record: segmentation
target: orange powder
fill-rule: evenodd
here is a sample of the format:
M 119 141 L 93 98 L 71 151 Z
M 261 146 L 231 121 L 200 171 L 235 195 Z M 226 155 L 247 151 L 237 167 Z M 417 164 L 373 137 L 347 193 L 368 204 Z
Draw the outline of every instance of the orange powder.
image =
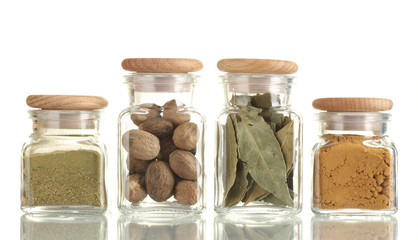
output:
M 371 145 L 381 146 L 381 138 L 377 137 L 369 137 L 354 135 L 326 135 L 327 144 L 316 151 L 315 155 L 314 178 L 314 207 L 321 209 L 347 209 L 345 208 L 378 210 L 381 209 L 390 209 L 394 207 L 394 162 L 393 155 L 389 148 L 377 147 L 372 147 Z

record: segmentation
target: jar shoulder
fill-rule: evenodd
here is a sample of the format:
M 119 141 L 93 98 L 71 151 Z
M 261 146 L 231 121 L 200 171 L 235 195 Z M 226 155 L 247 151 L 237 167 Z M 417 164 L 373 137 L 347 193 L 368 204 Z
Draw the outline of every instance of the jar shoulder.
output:
M 33 133 L 28 140 L 23 144 L 22 152 L 24 155 L 38 153 L 45 153 L 57 151 L 89 150 L 98 152 L 102 155 L 106 155 L 107 149 L 104 143 L 100 139 L 98 135 L 90 136 L 39 136 Z
M 353 135 L 347 134 L 345 135 L 322 135 L 314 146 L 312 151 L 315 153 L 325 148 L 329 148 L 334 146 L 348 144 L 352 144 L 350 145 L 357 144 L 363 146 L 367 148 L 385 148 L 394 154 L 397 154 L 397 150 L 394 142 L 388 135 L 382 136 L 373 136 Z

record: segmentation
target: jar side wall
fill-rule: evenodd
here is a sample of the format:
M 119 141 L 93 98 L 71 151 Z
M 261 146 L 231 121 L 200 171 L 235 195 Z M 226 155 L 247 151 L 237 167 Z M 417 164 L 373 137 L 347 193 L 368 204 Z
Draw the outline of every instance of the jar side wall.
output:
M 329 135 L 323 136 L 321 142 L 317 144 L 313 151 L 312 157 L 314 165 L 313 170 L 312 199 L 312 210 L 316 213 L 321 213 L 328 214 L 333 213 L 340 214 L 394 214 L 397 210 L 397 151 L 392 141 L 387 137 L 382 137 L 378 136 L 372 137 L 346 134 L 348 135 Z
M 260 116 L 258 119 L 263 122 L 270 117 L 275 121 L 289 121 L 282 126 L 277 126 L 277 131 L 271 131 L 271 136 L 283 129 L 287 124 L 291 124 L 292 136 L 292 149 L 286 154 L 292 154 L 291 167 L 292 171 L 288 172 L 286 178 L 289 186 L 295 194 L 292 207 L 281 205 L 275 205 L 263 199 L 262 195 L 260 200 L 254 199 L 245 203 L 241 200 L 232 205 L 230 205 L 231 191 L 235 191 L 234 186 L 237 182 L 238 176 L 236 174 L 234 182 L 229 181 L 226 175 L 231 176 L 232 171 L 228 170 L 228 161 L 234 160 L 227 155 L 232 153 L 228 149 L 231 137 L 228 132 L 232 121 L 231 116 L 237 116 L 243 118 L 248 114 L 241 111 L 240 108 L 228 108 L 218 116 L 217 125 L 217 153 L 215 164 L 215 210 L 222 213 L 239 211 L 246 212 L 260 211 L 273 212 L 281 211 L 283 213 L 296 213 L 301 211 L 302 203 L 302 177 L 301 173 L 302 147 L 302 121 L 299 115 L 293 112 L 287 111 L 283 111 L 273 108 L 265 110 L 271 113 L 264 116 L 263 112 L 260 113 L 265 119 Z M 273 195 L 267 199 L 274 199 L 274 195 L 267 193 L 266 197 Z M 280 141 L 274 138 L 280 149 Z M 238 163 L 241 161 L 238 149 Z M 243 193 L 242 197 L 246 198 L 247 193 Z M 236 129 L 235 122 L 231 124 Z M 293 121 L 285 120 L 287 118 Z M 251 176 L 250 172 L 247 176 Z
M 150 110 L 143 107 L 131 107 L 122 112 L 119 118 L 118 143 L 119 148 L 118 161 L 118 184 L 119 188 L 118 193 L 118 206 L 120 211 L 125 213 L 134 212 L 177 212 L 181 211 L 190 212 L 202 212 L 205 207 L 205 182 L 204 159 L 204 138 L 205 120 L 203 116 L 191 107 L 186 106 L 178 109 L 166 109 L 162 108 L 157 111 L 157 115 L 150 115 Z M 191 204 L 180 204 L 172 193 L 167 199 L 161 199 L 157 201 L 151 198 L 147 191 L 140 199 L 133 199 L 128 183 L 128 178 L 136 174 L 140 176 L 144 190 L 146 191 L 145 185 L 147 181 L 145 177 L 145 173 L 150 165 L 158 162 L 165 162 L 167 167 L 163 167 L 175 177 L 173 190 L 177 186 L 179 181 L 185 181 L 189 183 L 194 182 L 197 184 L 199 193 L 198 202 Z M 199 173 L 195 172 L 198 176 L 196 180 L 189 180 L 179 177 L 169 164 L 170 155 L 174 150 L 197 160 Z M 135 153 L 139 148 L 133 146 L 137 146 L 136 140 L 129 138 L 125 134 L 132 130 L 138 129 L 138 126 L 149 134 L 152 139 L 156 140 L 155 144 L 158 144 L 158 152 L 147 160 L 140 160 L 140 154 L 145 152 L 145 150 Z M 183 125 L 191 125 L 188 123 L 194 123 L 197 128 L 197 135 L 196 144 L 193 149 L 180 151 L 173 141 L 176 129 Z M 147 122 L 158 121 L 170 121 L 171 129 L 169 135 L 157 135 L 150 129 L 142 128 L 142 123 Z M 140 144 L 148 144 L 143 140 L 138 140 Z M 129 156 L 129 151 L 132 151 L 132 157 Z M 153 173 L 156 179 L 158 174 Z M 164 97 L 165 101 L 171 100 Z

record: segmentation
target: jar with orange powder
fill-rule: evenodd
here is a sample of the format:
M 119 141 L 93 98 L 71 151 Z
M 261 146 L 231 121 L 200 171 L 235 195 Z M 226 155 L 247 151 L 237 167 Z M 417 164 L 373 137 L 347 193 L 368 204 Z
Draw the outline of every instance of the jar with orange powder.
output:
M 314 160 L 312 211 L 316 213 L 325 214 L 384 215 L 394 214 L 398 209 L 397 196 L 397 149 L 387 133 L 387 126 L 391 119 L 391 114 L 385 112 L 392 108 L 393 104 L 391 100 L 378 98 L 322 98 L 313 101 L 313 107 L 322 111 L 315 115 L 320 124 L 320 140 L 313 149 L 313 162 Z

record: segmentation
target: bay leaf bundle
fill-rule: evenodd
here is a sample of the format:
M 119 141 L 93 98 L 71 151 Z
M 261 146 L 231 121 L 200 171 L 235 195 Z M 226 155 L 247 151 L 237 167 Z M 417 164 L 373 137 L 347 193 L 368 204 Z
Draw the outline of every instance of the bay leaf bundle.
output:
M 224 201 L 224 207 L 232 207 L 242 202 L 244 206 L 255 201 L 263 201 L 277 206 L 286 207 L 293 207 L 294 201 L 293 185 L 292 183 L 293 179 L 290 175 L 293 169 L 294 147 L 293 143 L 294 125 L 294 121 L 288 117 L 276 112 L 271 109 L 272 103 L 271 101 L 272 97 L 268 92 L 251 97 L 246 106 L 240 106 L 240 111 L 229 115 L 225 126 L 226 142 L 226 159 L 227 163 L 226 182 Z

